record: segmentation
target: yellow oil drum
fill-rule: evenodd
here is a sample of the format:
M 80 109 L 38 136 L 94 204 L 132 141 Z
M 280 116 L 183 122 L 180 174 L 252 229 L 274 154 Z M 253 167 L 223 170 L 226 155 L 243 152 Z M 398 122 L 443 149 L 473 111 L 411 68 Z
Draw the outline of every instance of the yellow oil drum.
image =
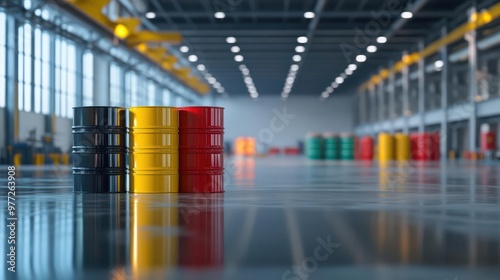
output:
M 394 140 L 393 136 L 387 133 L 380 133 L 378 137 L 379 158 L 380 161 L 387 161 L 394 160 Z
M 129 192 L 134 193 L 178 193 L 179 178 L 178 167 L 179 167 L 178 150 L 179 143 L 178 128 L 178 109 L 174 107 L 150 106 L 132 107 L 129 109 L 130 135 L 129 139 L 130 155 L 130 187 Z
M 402 133 L 398 133 L 395 135 L 396 147 L 396 160 L 399 161 L 409 161 L 410 159 L 410 152 L 411 148 L 410 139 L 409 135 Z

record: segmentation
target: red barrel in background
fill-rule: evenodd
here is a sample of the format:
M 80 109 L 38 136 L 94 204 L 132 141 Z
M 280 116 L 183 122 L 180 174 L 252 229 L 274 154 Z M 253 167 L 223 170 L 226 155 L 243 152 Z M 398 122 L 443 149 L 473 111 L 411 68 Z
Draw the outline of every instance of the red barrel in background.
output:
M 198 192 L 209 193 L 224 192 L 223 180 L 224 172 L 223 156 L 224 112 L 224 108 L 219 107 L 197 106 L 189 107 L 179 108 L 179 181 L 179 192 L 190 193 Z
M 413 160 L 422 161 L 431 161 L 440 159 L 440 133 L 415 133 L 410 136 L 411 146 L 411 156 Z
M 496 136 L 494 132 L 488 131 L 486 132 L 482 132 L 481 135 L 481 149 L 483 152 L 492 151 L 496 150 Z
M 431 140 L 430 147 L 430 152 L 431 152 L 430 156 L 430 160 L 440 160 L 440 140 L 441 142 L 440 134 L 439 132 L 435 132 L 433 133 L 429 133 L 430 135 L 430 142 Z
M 373 160 L 374 156 L 374 143 L 373 138 L 369 136 L 365 136 L 360 139 L 360 145 L 359 158 L 362 160 Z

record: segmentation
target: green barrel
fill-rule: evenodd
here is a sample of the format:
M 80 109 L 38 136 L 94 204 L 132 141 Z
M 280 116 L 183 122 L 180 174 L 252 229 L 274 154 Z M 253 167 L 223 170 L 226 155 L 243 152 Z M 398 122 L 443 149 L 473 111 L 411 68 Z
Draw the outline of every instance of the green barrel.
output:
M 355 142 L 354 136 L 351 134 L 345 133 L 340 135 L 340 159 L 343 160 L 354 160 L 354 156 Z
M 308 159 L 316 160 L 323 159 L 323 139 L 321 135 L 319 134 L 310 133 L 306 135 L 305 149 L 305 153 Z
M 324 149 L 325 159 L 330 160 L 339 160 L 340 158 L 339 139 L 336 134 L 331 133 L 328 133 L 324 134 Z

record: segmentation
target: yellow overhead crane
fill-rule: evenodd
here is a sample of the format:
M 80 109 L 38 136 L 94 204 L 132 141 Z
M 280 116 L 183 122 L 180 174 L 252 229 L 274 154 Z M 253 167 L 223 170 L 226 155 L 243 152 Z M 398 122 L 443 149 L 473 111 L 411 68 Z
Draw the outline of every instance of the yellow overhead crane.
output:
M 115 21 L 110 20 L 107 16 L 102 13 L 103 8 L 109 4 L 110 0 L 68 0 L 68 2 L 81 11 L 104 28 L 112 32 L 115 36 L 124 41 L 131 48 L 136 50 L 157 64 L 163 69 L 173 75 L 188 86 L 200 94 L 204 95 L 210 91 L 210 87 L 204 83 L 197 77 L 190 75 L 191 68 L 177 68 L 175 65 L 178 59 L 175 56 L 168 54 L 166 49 L 159 47 L 151 47 L 147 44 L 154 43 L 163 43 L 180 44 L 182 37 L 178 32 L 158 32 L 147 30 L 137 30 L 141 22 L 139 18 L 119 18 Z
M 416 52 L 403 56 L 401 61 L 397 62 L 390 69 L 382 69 L 378 74 L 373 76 L 359 87 L 359 91 L 363 91 L 372 88 L 384 80 L 388 78 L 389 74 L 394 74 L 402 71 L 405 66 L 409 66 L 416 63 L 420 60 L 430 56 L 439 51 L 439 49 L 463 38 L 466 34 L 483 26 L 500 17 L 500 3 L 498 3 L 486 10 L 471 15 L 468 22 L 461 25 L 452 31 L 446 36 L 435 41 L 421 51 Z

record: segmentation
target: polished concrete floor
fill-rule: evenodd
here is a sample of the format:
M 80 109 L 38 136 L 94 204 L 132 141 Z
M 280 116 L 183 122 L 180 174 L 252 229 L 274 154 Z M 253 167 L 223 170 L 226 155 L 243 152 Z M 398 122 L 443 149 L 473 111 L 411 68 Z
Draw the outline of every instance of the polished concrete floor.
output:
M 500 164 L 474 164 L 465 162 L 386 164 L 359 162 L 314 162 L 292 157 L 259 159 L 226 159 L 226 192 L 222 194 L 169 194 L 145 195 L 111 194 L 73 194 L 71 169 L 60 167 L 19 167 L 17 173 L 16 209 L 18 220 L 16 236 L 16 274 L 9 272 L 5 257 L 8 251 L 6 223 L 7 223 L 6 188 L 2 187 L 0 219 L 0 251 L 4 257 L 0 263 L 0 279 L 242 279 L 449 279 L 500 279 Z M 2 166 L 0 184 L 6 186 L 7 166 Z

